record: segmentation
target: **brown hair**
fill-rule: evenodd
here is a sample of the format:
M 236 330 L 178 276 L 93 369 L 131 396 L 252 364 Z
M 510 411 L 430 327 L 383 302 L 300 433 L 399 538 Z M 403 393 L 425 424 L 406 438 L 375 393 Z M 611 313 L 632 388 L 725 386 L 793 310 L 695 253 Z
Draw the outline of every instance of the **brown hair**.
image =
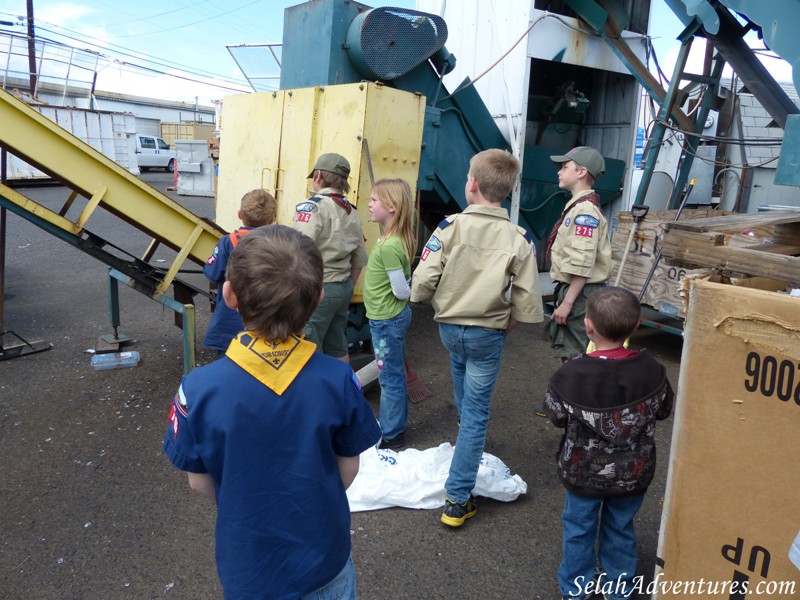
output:
M 476 181 L 481 193 L 486 200 L 497 203 L 501 202 L 511 193 L 521 168 L 519 162 L 511 153 L 498 149 L 489 149 L 474 155 L 470 161 L 469 173 Z
M 237 298 L 239 311 L 246 327 L 269 341 L 285 340 L 292 334 L 300 334 L 318 304 L 322 287 L 323 265 L 321 256 L 314 240 L 290 227 L 272 224 L 254 229 L 244 237 L 230 255 L 226 272 L 226 276 Z
M 275 219 L 276 209 L 276 201 L 272 194 L 262 189 L 255 189 L 248 192 L 242 197 L 240 207 L 242 214 L 242 223 L 246 226 L 253 227 L 257 227 L 273 223 Z
M 409 185 L 404 179 L 381 179 L 375 183 L 372 189 L 373 193 L 384 207 L 395 211 L 390 222 L 383 232 L 383 236 L 387 238 L 392 235 L 399 236 L 406 251 L 409 261 L 413 261 L 416 249 L 416 237 L 414 231 L 414 207 L 412 201 L 412 193 Z
M 337 190 L 344 194 L 348 193 L 350 189 L 350 186 L 346 178 L 332 172 L 319 169 L 315 172 L 320 174 L 325 188 L 332 188 Z
M 586 308 L 586 318 L 590 319 L 597 333 L 607 340 L 615 342 L 623 340 L 631 335 L 636 329 L 639 323 L 641 309 L 637 297 L 628 290 L 618 287 L 609 286 L 599 289 L 588 296 Z

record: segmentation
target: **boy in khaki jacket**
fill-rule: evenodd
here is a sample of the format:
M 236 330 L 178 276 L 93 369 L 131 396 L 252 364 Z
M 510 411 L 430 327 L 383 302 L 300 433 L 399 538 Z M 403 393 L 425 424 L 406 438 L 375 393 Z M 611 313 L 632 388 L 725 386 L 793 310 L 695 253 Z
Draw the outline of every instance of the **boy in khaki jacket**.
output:
M 457 527 L 476 514 L 477 506 L 472 493 L 485 443 L 490 401 L 500 367 L 506 335 L 518 322 L 534 323 L 543 321 L 543 310 L 536 263 L 530 239 L 524 229 L 513 224 L 501 202 L 511 193 L 520 169 L 519 163 L 509 152 L 493 149 L 476 154 L 471 160 L 465 191 L 468 206 L 462 213 L 444 218 L 427 242 L 412 281 L 411 302 L 432 301 L 442 343 L 450 354 L 455 401 L 460 424 L 454 455 L 446 485 L 446 505 L 441 521 L 448 526 Z

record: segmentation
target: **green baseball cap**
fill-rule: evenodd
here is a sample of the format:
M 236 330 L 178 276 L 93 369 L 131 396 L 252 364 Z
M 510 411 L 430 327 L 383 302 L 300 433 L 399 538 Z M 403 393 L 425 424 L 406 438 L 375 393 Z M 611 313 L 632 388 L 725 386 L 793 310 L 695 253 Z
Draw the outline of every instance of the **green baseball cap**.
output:
M 605 172 L 605 162 L 603 157 L 598 151 L 591 147 L 585 146 L 580 146 L 572 149 L 564 155 L 553 155 L 549 157 L 555 163 L 560 164 L 569 161 L 573 161 L 582 167 L 586 168 L 595 180 Z
M 333 173 L 347 179 L 350 173 L 350 165 L 347 159 L 340 155 L 335 153 L 327 153 L 321 155 L 317 160 L 311 172 L 307 178 L 312 178 L 316 169 Z

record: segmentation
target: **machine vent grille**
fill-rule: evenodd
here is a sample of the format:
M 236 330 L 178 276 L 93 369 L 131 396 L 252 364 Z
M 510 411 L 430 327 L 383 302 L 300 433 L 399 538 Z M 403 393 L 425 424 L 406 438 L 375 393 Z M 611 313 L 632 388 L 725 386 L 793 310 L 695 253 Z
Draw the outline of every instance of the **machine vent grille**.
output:
M 353 50 L 360 55 L 361 61 L 355 60 L 357 66 L 369 71 L 363 75 L 381 80 L 392 80 L 406 73 L 432 56 L 444 46 L 447 38 L 447 27 L 445 21 L 438 16 L 402 8 L 382 7 L 363 13 L 351 24 L 350 33 L 357 33 L 359 48 L 354 49 L 351 42 L 351 57 Z M 348 35 L 349 41 L 353 37 Z

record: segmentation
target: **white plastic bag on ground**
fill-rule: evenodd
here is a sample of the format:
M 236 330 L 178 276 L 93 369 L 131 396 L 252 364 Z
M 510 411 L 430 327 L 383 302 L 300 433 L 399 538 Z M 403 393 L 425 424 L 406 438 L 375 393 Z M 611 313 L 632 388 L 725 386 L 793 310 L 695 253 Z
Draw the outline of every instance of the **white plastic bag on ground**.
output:
M 793 564 L 800 570 L 800 531 L 794 540 L 789 552 L 789 557 Z
M 438 447 L 425 450 L 408 449 L 398 452 L 387 449 L 370 448 L 362 454 L 359 473 L 347 492 L 351 512 L 355 512 L 393 507 L 424 509 L 434 509 L 444 506 L 445 498 L 444 484 L 447 478 L 455 447 L 448 443 L 443 443 Z M 527 491 L 527 485 L 519 475 L 512 475 L 509 468 L 498 458 L 488 453 L 483 453 L 473 494 L 501 501 L 512 501 Z

